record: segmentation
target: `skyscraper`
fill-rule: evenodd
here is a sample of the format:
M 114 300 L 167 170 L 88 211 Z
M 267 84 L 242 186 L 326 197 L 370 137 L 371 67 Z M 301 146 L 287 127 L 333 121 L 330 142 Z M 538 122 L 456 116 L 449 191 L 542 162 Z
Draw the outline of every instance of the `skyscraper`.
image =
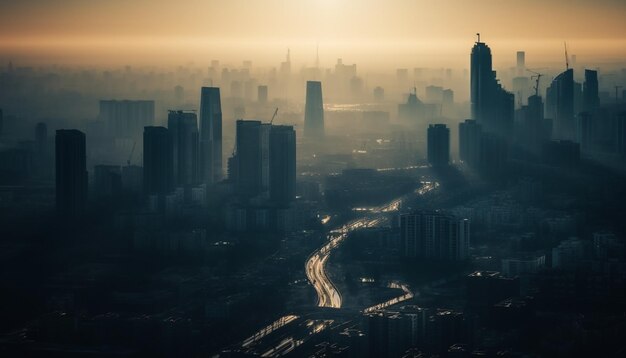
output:
M 436 212 L 423 212 L 419 211 L 400 215 L 401 240 L 403 253 L 405 257 L 444 260 L 463 260 L 467 258 L 469 253 L 470 231 L 470 224 L 468 219 L 460 219 L 453 216 Z
M 435 124 L 433 125 L 429 125 L 427 133 L 427 152 L 428 162 L 434 167 L 441 167 L 449 165 L 450 149 L 450 131 L 445 124 Z
M 548 88 L 546 94 L 546 112 L 549 118 L 553 119 L 555 128 L 554 134 L 557 139 L 574 139 L 574 76 L 573 69 L 568 69 L 556 77 Z
M 237 120 L 236 125 L 236 148 L 237 174 L 236 189 L 239 196 L 243 198 L 250 198 L 260 194 L 262 187 L 262 166 L 261 143 L 261 129 L 262 125 L 260 121 L 246 120 Z
M 304 137 L 311 139 L 322 139 L 324 136 L 324 115 L 322 93 L 321 82 L 317 81 L 307 81 L 306 92 L 305 114 L 304 127 Z
M 172 140 L 173 160 L 173 177 L 174 185 L 182 187 L 197 184 L 199 180 L 198 175 L 198 131 L 196 114 L 192 112 L 174 111 L 170 111 L 168 117 L 168 129 Z
M 476 122 L 476 120 L 468 119 L 459 124 L 459 158 L 471 166 L 475 166 L 478 165 L 480 158 L 480 142 L 482 131 L 481 125 Z
M 516 64 L 517 76 L 521 76 L 524 74 L 525 66 L 525 51 L 517 51 L 516 58 Z
M 585 69 L 585 80 L 583 90 L 583 110 L 592 113 L 599 107 L 598 78 L 597 71 Z
M 86 140 L 83 132 L 76 130 L 66 130 L 62 129 L 56 131 L 55 145 L 56 159 L 56 203 L 57 211 L 62 215 L 66 217 L 75 217 L 80 215 L 85 211 L 87 196 L 88 174 L 86 168 Z
M 274 125 L 270 127 L 269 148 L 269 166 L 270 170 L 269 177 L 269 188 L 270 198 L 275 204 L 282 205 L 288 205 L 295 197 L 296 175 L 296 134 L 292 126 L 278 125 Z
M 495 133 L 508 139 L 511 135 L 514 119 L 514 96 L 503 88 L 496 78 L 496 74 L 492 67 L 492 57 L 490 48 L 483 42 L 477 41 L 473 48 L 471 55 L 471 104 L 472 118 L 478 121 L 483 127 L 484 131 Z
M 173 182 L 172 178 L 173 172 L 172 155 L 173 157 L 172 142 L 168 129 L 164 127 L 154 127 L 150 126 L 144 128 L 143 143 L 143 159 L 144 171 L 143 175 L 144 191 L 146 195 L 164 195 L 169 193 L 173 187 Z
M 201 92 L 200 115 L 200 169 L 202 182 L 206 183 L 210 183 L 221 180 L 223 175 L 222 152 L 222 115 L 220 93 L 220 89 L 215 87 L 202 87 Z

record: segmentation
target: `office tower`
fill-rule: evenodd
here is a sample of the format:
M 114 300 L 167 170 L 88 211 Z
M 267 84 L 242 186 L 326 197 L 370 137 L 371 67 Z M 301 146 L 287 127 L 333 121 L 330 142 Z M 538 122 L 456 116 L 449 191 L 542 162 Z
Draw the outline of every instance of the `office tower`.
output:
M 269 189 L 270 199 L 275 203 L 279 205 L 288 205 L 295 197 L 296 175 L 296 134 L 293 126 L 279 125 L 274 125 L 270 127 L 269 146 Z
M 110 198 L 121 193 L 122 185 L 122 175 L 120 166 L 110 165 L 96 165 L 94 168 L 94 193 L 97 198 Z
M 262 166 L 261 137 L 262 125 L 260 121 L 244 120 L 237 120 L 236 125 L 236 136 L 237 180 L 235 185 L 237 193 L 240 197 L 249 198 L 256 196 L 262 191 Z
M 223 175 L 222 152 L 222 114 L 220 93 L 220 89 L 215 87 L 202 87 L 201 92 L 200 115 L 200 170 L 203 183 L 210 183 L 220 181 Z
M 99 119 L 104 121 L 108 135 L 118 138 L 133 138 L 140 137 L 144 127 L 153 125 L 154 119 L 154 101 L 148 100 L 133 101 L 129 100 L 101 100 L 99 103 Z
M 484 131 L 494 133 L 504 137 L 508 140 L 511 135 L 514 119 L 514 98 L 513 94 L 506 91 L 497 80 L 495 72 L 492 67 L 492 57 L 490 48 L 483 42 L 477 41 L 473 48 L 471 55 L 471 106 L 472 118 L 478 121 L 482 126 Z
M 525 52 L 523 51 L 518 51 L 517 54 L 516 58 L 516 62 L 517 76 L 523 76 L 523 75 L 525 68 Z
M 592 113 L 598 109 L 599 105 L 598 79 L 597 71 L 585 69 L 585 80 L 583 90 L 583 110 Z
M 306 90 L 305 116 L 304 125 L 304 137 L 311 139 L 322 139 L 324 136 L 324 114 L 322 94 L 321 82 L 317 81 L 307 81 Z
M 441 167 L 449 165 L 450 137 L 450 131 L 445 124 L 435 124 L 433 125 L 429 125 L 427 133 L 427 155 L 429 164 L 434 167 Z
M 2 136 L 3 132 L 3 123 L 4 125 L 3 118 L 3 111 L 1 107 L 0 110 L 0 136 Z
M 173 181 L 175 186 L 182 187 L 193 185 L 198 183 L 198 140 L 199 136 L 197 124 L 197 116 L 194 112 L 170 111 L 168 115 L 168 129 L 172 140 L 173 160 Z
M 574 139 L 574 86 L 573 69 L 568 69 L 556 77 L 548 88 L 546 94 L 546 113 L 549 118 L 553 119 L 555 127 L 554 134 L 557 139 Z
M 476 122 L 476 120 L 468 119 L 459 124 L 459 158 L 471 166 L 476 166 L 479 164 L 480 156 L 480 145 L 482 130 L 481 125 Z
M 438 212 L 420 211 L 400 215 L 401 240 L 404 257 L 443 260 L 463 260 L 468 258 L 470 234 L 470 225 L 469 220 L 457 218 L 451 215 L 443 214 Z
M 150 126 L 144 128 L 143 143 L 143 186 L 145 195 L 167 195 L 173 188 L 173 155 L 172 140 L 168 129 L 163 127 L 154 127 Z
M 550 122 L 545 120 L 543 115 L 544 109 L 542 98 L 537 95 L 533 95 L 528 98 L 528 105 L 522 106 L 521 110 L 520 127 L 520 131 L 516 136 L 519 142 L 520 142 L 531 152 L 535 154 L 539 154 L 543 144 L 550 139 L 551 131 L 551 127 Z
M 257 92 L 258 102 L 263 104 L 267 103 L 268 97 L 268 86 L 266 85 L 260 85 L 259 87 L 258 85 Z
M 86 168 L 86 140 L 83 132 L 76 130 L 62 130 L 56 130 L 55 144 L 56 160 L 56 203 L 57 211 L 62 215 L 66 217 L 74 217 L 79 216 L 84 213 L 87 197 L 88 174 Z

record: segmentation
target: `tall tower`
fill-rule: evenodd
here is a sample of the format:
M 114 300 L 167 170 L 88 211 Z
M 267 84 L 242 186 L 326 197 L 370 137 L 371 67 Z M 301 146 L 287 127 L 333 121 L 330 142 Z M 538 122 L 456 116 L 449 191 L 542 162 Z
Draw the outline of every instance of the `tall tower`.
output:
M 496 78 L 496 74 L 492 67 L 492 57 L 490 48 L 484 43 L 479 40 L 473 47 L 471 55 L 471 108 L 472 118 L 477 120 L 483 127 L 485 131 L 494 133 L 507 139 L 512 133 L 514 117 L 514 96 L 503 88 Z
M 256 196 L 262 191 L 262 124 L 260 121 L 246 120 L 237 120 L 236 125 L 236 166 L 237 176 L 236 186 L 237 194 L 244 198 L 250 198 Z
M 87 196 L 88 174 L 86 168 L 86 143 L 85 134 L 77 130 L 66 130 L 62 129 L 56 131 L 55 143 L 56 161 L 56 203 L 57 211 L 62 215 L 69 218 L 79 216 L 85 211 Z
M 554 122 L 554 134 L 557 139 L 564 139 L 573 140 L 574 138 L 574 88 L 574 78 L 573 69 L 569 68 L 556 77 L 548 88 L 546 95 L 546 111 L 548 115 Z
M 205 183 L 211 183 L 221 180 L 223 176 L 222 149 L 222 113 L 221 106 L 220 89 L 216 87 L 202 87 L 201 92 L 200 115 L 200 168 L 201 181 Z
M 319 140 L 323 138 L 325 134 L 324 125 L 324 115 L 322 93 L 321 82 L 317 81 L 307 81 L 306 92 L 305 114 L 304 125 L 304 135 L 306 138 Z
M 269 189 L 270 199 L 275 203 L 279 205 L 288 205 L 295 197 L 296 173 L 296 135 L 293 126 L 278 125 L 274 125 L 270 127 L 269 146 Z
M 583 110 L 592 113 L 599 107 L 598 78 L 597 71 L 593 70 L 585 69 L 585 80 L 583 88 Z
M 171 135 L 173 152 L 173 178 L 175 186 L 187 186 L 197 184 L 199 180 L 198 175 L 198 136 L 197 116 L 194 112 L 170 111 L 168 117 L 168 129 Z
M 173 186 L 172 174 L 173 174 L 172 156 L 173 154 L 171 137 L 168 129 L 164 127 L 159 127 L 149 126 L 144 128 L 143 139 L 143 173 L 144 191 L 146 195 L 164 195 L 169 193 Z
M 427 133 L 427 150 L 428 162 L 434 167 L 441 167 L 449 165 L 450 149 L 450 131 L 445 124 L 435 124 L 429 126 Z

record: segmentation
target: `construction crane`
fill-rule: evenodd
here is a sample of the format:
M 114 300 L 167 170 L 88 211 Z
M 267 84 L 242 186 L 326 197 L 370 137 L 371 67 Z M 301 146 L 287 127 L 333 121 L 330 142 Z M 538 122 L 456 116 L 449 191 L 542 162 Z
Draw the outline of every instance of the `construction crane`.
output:
M 566 42 L 564 42 L 565 54 L 566 70 L 569 70 L 569 59 L 567 51 L 567 46 Z
M 134 141 L 133 144 L 129 157 L 127 161 L 127 166 L 130 166 L 131 161 L 136 145 L 136 141 Z
M 535 96 L 538 96 L 539 86 L 540 78 L 544 75 L 542 74 L 537 72 L 529 69 L 525 69 L 529 72 L 533 73 L 535 75 L 531 76 L 531 80 L 534 79 L 536 79 L 536 83 L 534 87 L 535 92 Z
M 276 108 L 271 119 L 270 124 L 270 125 L 273 124 L 273 120 L 274 120 L 278 112 L 278 108 L 279 109 L 277 106 Z

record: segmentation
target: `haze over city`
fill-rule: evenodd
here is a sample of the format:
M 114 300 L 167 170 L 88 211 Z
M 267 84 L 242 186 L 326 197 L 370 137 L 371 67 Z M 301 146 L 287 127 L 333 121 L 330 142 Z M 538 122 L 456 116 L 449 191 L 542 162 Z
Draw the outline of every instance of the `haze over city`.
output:
M 0 1 L 0 340 L 0 355 L 14 357 L 574 357 L 623 357 L 626 318 L 626 2 L 616 0 L 528 0 L 524 1 L 466 0 L 270 0 Z

